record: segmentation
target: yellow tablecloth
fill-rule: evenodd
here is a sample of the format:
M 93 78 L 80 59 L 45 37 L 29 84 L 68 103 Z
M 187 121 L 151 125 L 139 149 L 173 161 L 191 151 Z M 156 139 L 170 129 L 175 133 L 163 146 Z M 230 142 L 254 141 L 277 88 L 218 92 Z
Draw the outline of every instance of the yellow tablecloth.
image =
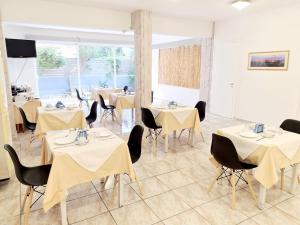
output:
M 87 127 L 86 121 L 84 113 L 82 109 L 78 108 L 72 110 L 68 110 L 66 109 L 62 110 L 46 111 L 43 107 L 39 107 L 41 108 L 38 108 L 38 114 L 37 125 L 35 133 L 36 136 L 42 135 L 49 131 L 56 130 L 63 130 L 73 128 L 83 128 Z
M 18 108 L 21 107 L 24 111 L 28 120 L 31 122 L 36 123 L 37 119 L 37 109 L 42 105 L 40 100 L 29 100 L 31 101 L 26 101 L 14 102 L 13 106 L 14 110 L 15 125 L 16 124 L 23 124 L 23 120 L 21 116 L 20 112 Z
M 131 179 L 135 180 L 135 176 L 127 144 L 120 138 L 116 136 L 113 138 L 119 139 L 119 145 L 114 145 L 110 140 L 111 146 L 110 149 L 106 142 L 106 149 L 103 148 L 101 142 L 105 142 L 105 139 L 102 140 L 95 137 L 94 138 L 90 137 L 89 143 L 85 146 L 79 146 L 75 145 L 71 147 L 61 148 L 63 147 L 55 148 L 54 141 L 56 136 L 60 133 L 65 135 L 65 131 L 59 131 L 55 132 L 49 132 L 45 137 L 43 147 L 43 152 L 49 151 L 52 155 L 53 160 L 52 162 L 52 166 L 45 192 L 45 196 L 43 204 L 44 211 L 47 211 L 56 204 L 62 201 L 65 197 L 66 191 L 73 186 L 83 183 L 115 174 L 125 173 L 129 175 Z M 71 157 L 72 151 L 76 154 L 80 151 L 82 147 L 86 148 L 90 148 L 89 153 L 89 158 L 92 158 L 91 155 L 99 156 L 99 151 L 105 151 L 102 157 L 106 157 L 105 160 L 99 161 L 99 167 L 94 171 L 87 170 Z M 91 132 L 106 129 L 104 128 L 95 128 L 90 130 Z M 64 148 L 67 152 L 64 152 Z
M 110 105 L 114 105 L 116 108 L 116 112 L 117 110 L 118 114 L 121 114 L 123 109 L 127 109 L 134 108 L 134 100 L 135 96 L 134 94 L 126 95 L 119 93 L 113 93 L 109 95 L 109 103 Z
M 109 99 L 109 95 L 112 93 L 118 93 L 122 92 L 122 89 L 120 88 L 93 88 L 91 92 L 91 100 L 94 100 L 100 102 L 99 95 L 103 95 L 101 96 L 105 99 Z
M 183 129 L 188 128 L 193 128 L 195 132 L 201 132 L 200 124 L 200 120 L 199 118 L 197 109 L 192 107 L 178 107 L 175 109 L 162 108 L 158 108 L 154 106 L 149 107 L 153 114 L 155 118 L 156 124 L 162 126 L 162 134 L 169 134 L 173 132 L 174 131 Z
M 293 157 L 289 158 L 285 152 L 285 145 L 289 146 L 291 139 L 291 135 L 294 143 L 296 142 L 294 136 L 298 134 L 286 132 L 273 139 L 263 139 L 258 141 L 254 140 L 250 140 L 246 138 L 240 137 L 237 131 L 238 130 L 242 131 L 244 129 L 244 125 L 217 130 L 217 133 L 221 135 L 225 136 L 231 139 L 235 144 L 238 154 L 240 149 L 244 152 L 247 147 L 248 149 L 248 155 L 243 161 L 257 165 L 257 167 L 254 171 L 254 176 L 264 187 L 269 188 L 278 182 L 279 178 L 278 173 L 281 168 L 287 167 L 296 163 L 300 163 L 300 134 L 299 137 L 299 141 L 298 145 L 294 151 Z M 241 149 L 239 147 L 241 144 Z

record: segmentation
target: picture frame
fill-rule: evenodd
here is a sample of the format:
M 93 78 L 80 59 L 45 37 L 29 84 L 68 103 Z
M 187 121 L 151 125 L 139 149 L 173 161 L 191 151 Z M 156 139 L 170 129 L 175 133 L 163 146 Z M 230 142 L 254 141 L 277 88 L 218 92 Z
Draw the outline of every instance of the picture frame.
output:
M 248 70 L 268 70 L 287 71 L 288 69 L 290 51 L 286 50 L 287 51 L 280 51 L 260 52 L 253 52 L 249 53 L 248 58 Z

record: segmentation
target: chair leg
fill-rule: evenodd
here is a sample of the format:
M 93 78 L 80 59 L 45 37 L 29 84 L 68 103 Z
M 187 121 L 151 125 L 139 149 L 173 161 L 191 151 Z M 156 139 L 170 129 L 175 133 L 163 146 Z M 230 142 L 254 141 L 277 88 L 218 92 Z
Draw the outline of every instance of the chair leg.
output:
M 23 199 L 21 206 L 21 212 L 23 212 L 26 202 L 28 195 L 29 197 L 31 187 L 29 185 L 26 190 L 26 193 Z
M 255 201 L 257 201 L 257 199 L 255 193 L 253 189 L 252 182 L 251 178 L 248 172 L 245 173 L 247 183 L 248 183 L 249 188 L 252 196 Z
M 185 129 L 182 129 L 178 137 L 179 140 L 182 134 Z
M 109 176 L 107 176 L 104 181 L 103 184 L 103 186 L 104 188 L 109 178 Z
M 284 188 L 284 176 L 285 168 L 282 168 L 281 171 L 281 190 L 285 189 Z
M 231 177 L 230 181 L 231 179 L 232 193 L 232 209 L 235 209 L 236 207 L 236 182 L 235 171 L 233 170 L 231 170 Z
M 33 187 L 30 187 L 29 200 L 27 203 L 24 214 L 24 225 L 28 225 L 28 221 L 30 210 L 31 205 L 33 196 Z
M 141 195 L 143 196 L 144 194 L 144 192 L 138 179 L 136 175 L 136 182 L 139 189 Z M 136 174 L 136 173 L 134 170 L 135 174 Z
M 208 193 L 210 193 L 218 178 L 220 177 L 223 172 L 220 166 L 219 168 L 218 166 L 217 170 L 217 174 L 211 183 L 208 188 Z
M 201 136 L 203 140 L 204 144 L 205 142 L 204 136 L 202 130 L 201 132 Z

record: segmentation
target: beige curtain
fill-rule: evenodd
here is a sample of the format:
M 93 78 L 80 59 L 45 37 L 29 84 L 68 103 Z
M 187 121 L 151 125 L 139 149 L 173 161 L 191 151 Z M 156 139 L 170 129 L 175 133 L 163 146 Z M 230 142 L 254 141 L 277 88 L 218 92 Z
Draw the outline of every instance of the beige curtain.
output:
M 159 52 L 159 83 L 168 85 L 184 87 L 189 88 L 199 89 L 200 85 L 200 75 L 201 47 L 198 45 L 194 45 L 190 46 L 183 46 L 174 48 L 160 49 Z

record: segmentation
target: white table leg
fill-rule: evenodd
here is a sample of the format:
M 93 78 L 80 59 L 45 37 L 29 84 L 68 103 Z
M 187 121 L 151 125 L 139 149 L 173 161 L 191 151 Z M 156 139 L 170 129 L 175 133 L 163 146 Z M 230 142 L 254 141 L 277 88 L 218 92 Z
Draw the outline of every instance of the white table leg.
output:
M 168 136 L 166 133 L 165 138 L 165 151 L 167 154 L 168 150 Z
M 119 179 L 118 186 L 118 196 L 119 194 L 118 199 L 118 206 L 121 207 L 122 207 L 123 201 L 123 187 L 122 178 L 122 174 L 118 174 L 118 181 Z
M 293 167 L 292 176 L 292 180 L 290 189 L 290 193 L 293 194 L 295 193 L 296 187 L 298 181 L 297 177 L 298 179 L 298 174 L 299 164 L 295 164 Z
M 174 130 L 173 133 L 173 138 L 176 139 L 176 130 Z
M 264 206 L 266 198 L 266 188 L 261 184 L 260 183 L 259 192 L 258 207 L 259 209 L 263 210 L 264 208 Z
M 132 123 L 134 120 L 134 108 L 131 109 L 132 113 Z
M 60 204 L 61 210 L 61 224 L 64 225 L 68 225 L 67 219 L 67 215 L 66 200 L 66 196 L 63 201 L 62 200 Z

